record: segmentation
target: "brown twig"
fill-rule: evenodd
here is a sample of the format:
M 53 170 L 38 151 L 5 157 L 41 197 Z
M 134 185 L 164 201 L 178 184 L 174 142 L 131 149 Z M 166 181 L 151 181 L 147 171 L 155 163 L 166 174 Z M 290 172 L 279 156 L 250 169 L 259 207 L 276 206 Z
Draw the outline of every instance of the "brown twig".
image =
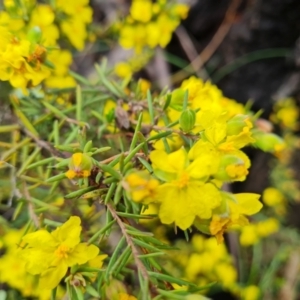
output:
M 66 158 L 66 156 L 61 152 L 54 148 L 50 143 L 38 138 L 38 137 L 33 134 L 23 126 L 20 124 L 22 128 L 21 130 L 30 138 L 34 141 L 35 141 L 37 145 L 46 150 L 51 154 L 54 156 L 57 156 L 62 158 Z
M 209 43 L 197 57 L 184 69 L 179 71 L 172 76 L 172 82 L 177 83 L 181 81 L 186 78 L 186 73 L 192 73 L 196 70 L 198 70 L 207 62 L 217 49 L 228 33 L 233 23 L 236 13 L 236 11 L 240 3 L 240 0 L 232 0 L 232 1 L 225 15 L 224 19 L 222 23 L 215 34 L 212 39 Z
M 298 275 L 299 275 L 300 257 L 299 249 L 298 249 L 294 251 L 293 251 L 289 257 L 289 259 L 286 265 L 283 278 L 285 278 L 284 284 L 283 285 L 280 291 L 278 299 L 283 300 L 290 300 L 295 299 L 296 287 Z
M 140 271 L 144 279 L 145 278 L 151 285 L 150 277 L 146 268 L 139 257 L 139 252 L 137 248 L 133 242 L 129 234 L 127 233 L 126 228 L 123 222 L 119 216 L 118 216 L 116 211 L 110 203 L 106 204 L 106 205 L 111 214 L 118 224 L 122 233 L 125 237 L 127 243 L 131 249 L 134 260 L 138 270 Z M 152 284 L 151 287 L 152 291 L 158 294 L 155 287 Z
M 196 73 L 198 77 L 205 79 L 209 78 L 209 76 L 205 69 L 199 69 L 197 65 L 195 63 L 198 56 L 197 50 L 196 49 L 193 43 L 186 30 L 183 26 L 180 26 L 176 29 L 175 33 L 187 57 L 189 59 L 191 68 L 193 68 L 194 73 Z
M 143 124 L 142 122 L 141 126 L 145 131 L 150 132 L 151 130 L 164 131 L 171 131 L 171 132 L 186 136 L 194 139 L 198 139 L 199 137 L 197 134 L 193 134 L 185 133 L 182 131 L 181 130 L 173 129 L 170 127 L 166 127 L 155 125 Z M 137 121 L 133 120 L 130 122 L 135 125 L 138 123 Z

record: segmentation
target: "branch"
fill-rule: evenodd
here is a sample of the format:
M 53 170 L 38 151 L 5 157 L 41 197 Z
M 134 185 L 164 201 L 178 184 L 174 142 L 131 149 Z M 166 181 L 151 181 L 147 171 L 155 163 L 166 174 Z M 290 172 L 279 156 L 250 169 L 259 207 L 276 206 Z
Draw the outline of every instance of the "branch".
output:
M 186 78 L 187 73 L 193 73 L 195 69 L 196 71 L 203 67 L 203 66 L 211 57 L 215 52 L 222 42 L 228 33 L 234 21 L 235 16 L 238 8 L 241 2 L 240 0 L 232 0 L 232 1 L 225 15 L 224 19 L 222 23 L 213 37 L 207 46 L 203 50 L 188 66 L 183 69 L 172 75 L 172 81 L 174 84 L 179 82 Z
M 123 222 L 119 216 L 117 215 L 116 211 L 110 203 L 106 204 L 106 205 L 111 214 L 118 224 L 122 233 L 125 237 L 127 243 L 131 249 L 134 260 L 138 270 L 140 270 L 140 271 L 142 275 L 151 285 L 151 290 L 157 294 L 158 294 L 155 287 L 151 284 L 150 278 L 146 268 L 142 262 L 139 257 L 139 252 L 135 245 L 134 244 L 129 234 L 127 233 L 126 228 Z
M 29 138 L 30 138 L 40 147 L 48 151 L 51 155 L 56 156 L 63 158 L 66 158 L 66 156 L 61 152 L 54 148 L 50 143 L 40 139 L 28 130 L 21 124 L 20 123 L 21 129 Z

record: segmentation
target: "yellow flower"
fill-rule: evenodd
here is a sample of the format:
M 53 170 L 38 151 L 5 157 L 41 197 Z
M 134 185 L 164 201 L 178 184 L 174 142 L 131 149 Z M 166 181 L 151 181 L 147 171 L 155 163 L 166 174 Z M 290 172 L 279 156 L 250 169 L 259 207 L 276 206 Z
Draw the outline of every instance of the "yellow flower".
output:
M 249 285 L 251 286 L 247 286 L 242 292 L 242 296 L 241 299 L 244 300 L 256 300 L 260 299 L 260 291 L 259 287 L 258 287 L 254 285 Z
M 256 194 L 247 193 L 235 194 L 228 194 L 226 195 L 223 191 L 223 197 L 226 198 L 222 200 L 226 202 L 225 207 L 229 210 L 225 213 L 229 216 L 225 216 L 214 214 L 211 222 L 210 223 L 210 230 L 211 234 L 216 236 L 218 243 L 220 243 L 224 241 L 223 235 L 226 229 L 233 225 L 237 225 L 244 226 L 248 224 L 248 221 L 245 215 L 249 216 L 254 214 L 258 212 L 262 208 L 262 204 L 259 200 L 260 195 Z
M 145 25 L 141 24 L 135 26 L 129 25 L 124 25 L 121 30 L 120 34 L 120 38 L 119 42 L 122 47 L 126 49 L 134 48 L 136 53 L 138 53 L 138 54 L 142 52 L 142 49 L 146 43 L 147 36 L 146 31 Z
M 149 90 L 150 90 L 151 84 L 151 82 L 145 79 L 141 78 L 138 81 L 138 87 L 143 97 L 146 97 L 148 89 Z
M 274 123 L 281 125 L 281 127 L 285 129 L 296 130 L 299 128 L 299 117 L 300 113 L 295 101 L 293 98 L 287 98 L 283 99 L 279 100 L 281 101 L 276 102 L 274 109 L 275 112 L 271 115 L 270 120 Z
M 175 7 L 175 13 L 182 19 L 186 19 L 188 15 L 189 10 L 189 6 L 188 6 L 185 4 L 176 4 Z
M 283 194 L 277 189 L 272 187 L 268 187 L 270 188 L 266 188 L 263 193 L 263 202 L 268 206 L 272 207 L 283 204 L 285 203 L 285 199 Z
M 118 296 L 119 296 L 118 300 L 137 300 L 137 298 L 128 294 L 124 293 L 119 293 Z
M 225 287 L 229 287 L 235 283 L 237 279 L 237 272 L 235 267 L 234 266 L 224 262 L 222 263 L 218 263 L 215 267 L 215 271 L 218 277 L 221 281 L 222 283 Z
M 205 156 L 197 158 L 194 162 L 189 163 L 186 151 L 182 148 L 170 154 L 160 150 L 155 150 L 150 153 L 150 157 L 154 170 L 155 175 L 162 180 L 167 182 L 158 187 L 157 192 L 157 200 L 160 204 L 159 213 L 159 217 L 162 223 L 167 224 L 176 223 L 174 224 L 184 230 L 191 226 L 197 216 L 203 219 L 209 219 L 212 215 L 212 210 L 221 204 L 221 196 L 219 191 L 212 183 L 205 183 L 211 172 L 216 167 L 213 160 L 208 160 Z
M 145 204 L 149 204 L 155 200 L 156 192 L 159 185 L 159 181 L 153 178 L 146 172 L 141 171 L 139 172 L 135 172 L 128 175 L 126 177 L 124 181 L 124 186 L 127 190 L 129 194 L 131 199 L 136 202 L 141 202 Z
M 57 49 L 52 51 L 47 55 L 47 59 L 51 62 L 55 64 L 55 69 L 53 70 L 52 71 L 50 76 L 45 80 L 45 84 L 49 87 L 54 88 L 68 88 L 73 87 L 77 84 L 76 83 L 75 79 L 68 74 L 69 72 L 69 68 L 72 63 L 72 55 L 69 51 Z
M 1 11 L 0 14 L 0 25 L 3 26 L 4 26 L 13 32 L 18 32 L 18 31 L 23 29 L 25 25 L 24 21 L 21 17 L 19 18 L 15 17 L 11 17 L 6 11 Z
M 242 231 L 240 237 L 240 242 L 242 246 L 248 246 L 256 244 L 259 240 L 259 237 L 256 229 L 255 224 L 250 224 L 242 228 Z
M 277 219 L 273 218 L 269 218 L 269 219 L 248 225 L 242 228 L 240 237 L 240 241 L 241 245 L 246 246 L 254 245 L 254 244 L 258 243 L 260 239 L 268 236 L 278 231 L 279 229 L 279 223 Z
M 130 8 L 130 13 L 132 18 L 137 21 L 145 23 L 149 22 L 152 16 L 152 1 L 150 0 L 133 0 L 132 4 Z
M 89 24 L 90 22 L 91 24 L 93 11 L 92 11 L 91 7 L 88 6 L 89 2 L 89 0 L 57 0 L 56 3 L 56 7 L 60 10 L 61 10 L 66 14 L 71 17 L 76 17 L 76 18 L 80 23 L 84 23 Z
M 122 78 L 126 78 L 127 77 L 132 76 L 132 69 L 128 62 L 120 62 L 115 65 L 114 70 L 117 75 Z
M 0 80 L 6 81 L 10 81 L 11 85 L 16 88 L 22 88 L 24 91 L 28 84 L 35 86 L 39 84 L 50 75 L 50 71 L 43 63 L 46 52 L 45 48 L 37 44 L 34 45 L 27 40 L 19 39 L 11 35 L 7 35 L 7 32 L 4 31 L 4 36 L 0 40 L 0 41 L 6 43 L 0 47 Z M 10 36 L 9 41 L 7 38 Z M 1 33 L 1 26 L 0 29 L 0 34 Z
M 189 153 L 189 158 L 193 160 L 199 157 L 210 155 L 216 165 L 218 162 L 218 168 L 215 173 L 211 173 L 215 178 L 226 182 L 235 181 L 244 181 L 247 175 L 250 165 L 250 161 L 246 154 L 239 149 L 250 143 L 252 140 L 251 133 L 244 129 L 240 134 L 236 135 L 227 136 L 227 129 L 226 122 L 215 122 L 205 130 L 203 136 L 205 137 L 194 144 Z
M 44 45 L 51 46 L 55 45 L 59 37 L 59 31 L 56 25 L 54 25 L 55 14 L 50 5 L 37 5 L 33 11 L 32 11 L 29 25 L 31 29 L 33 26 L 38 26 L 42 32 L 43 33 L 42 38 Z
M 147 39 L 147 45 L 149 45 L 151 49 L 152 48 L 156 47 L 159 43 L 162 36 L 161 31 L 161 29 L 158 23 L 156 22 L 151 22 L 146 25 Z
M 278 232 L 279 228 L 279 223 L 277 219 L 273 218 L 269 218 L 265 220 L 257 223 L 256 225 L 256 229 L 259 236 L 262 237 L 266 237 L 274 233 Z
M 78 50 L 82 50 L 83 49 L 85 44 L 84 43 L 88 35 L 86 29 L 86 25 L 79 20 L 78 21 L 77 17 L 73 17 L 71 18 L 66 20 L 60 23 L 62 32 L 67 36 L 73 46 Z
M 188 90 L 189 94 L 188 100 L 190 105 L 193 110 L 199 108 L 203 110 L 208 110 L 223 97 L 221 92 L 216 86 L 212 84 L 208 81 L 205 82 L 202 80 L 193 76 L 183 81 L 180 88 L 183 90 Z
M 192 237 L 191 243 L 192 245 L 192 251 L 187 256 L 187 261 L 179 261 L 180 264 L 185 267 L 185 276 L 187 280 L 199 284 L 205 282 L 217 281 L 228 289 L 234 286 L 237 278 L 237 272 L 232 262 L 232 258 L 227 251 L 225 244 L 218 244 L 215 238 L 207 238 L 197 234 Z M 180 254 L 180 259 L 183 257 Z
M 24 231 L 23 229 L 18 230 L 14 230 L 10 229 L 3 232 L 4 227 L 1 227 L 0 247 L 3 253 L 0 257 L 0 283 L 6 283 L 10 287 L 18 290 L 22 294 L 23 298 L 36 298 L 40 300 L 49 300 L 51 296 L 51 290 L 42 289 L 38 287 L 38 282 L 36 277 L 28 273 L 25 268 L 25 262 L 22 258 L 21 253 L 22 253 L 22 249 L 25 245 L 21 241 Z M 57 290 L 57 297 L 62 298 L 64 294 L 62 287 Z
M 183 141 L 180 135 L 176 133 L 173 133 L 167 137 L 166 138 L 168 144 L 171 151 L 173 151 L 177 150 L 183 146 Z M 160 140 L 156 140 L 153 144 L 153 147 L 157 150 L 165 150 L 165 146 L 163 141 L 162 139 L 158 139 Z M 157 134 L 157 132 L 155 131 L 151 131 L 149 136 L 153 136 Z
M 29 233 L 23 237 L 22 241 L 27 244 L 27 247 L 22 250 L 22 257 L 26 264 L 25 266 L 27 271 L 31 274 L 35 275 L 39 274 L 40 278 L 39 283 L 41 288 L 47 289 L 51 289 L 55 288 L 66 274 L 69 267 L 76 265 L 80 265 L 84 264 L 98 255 L 99 249 L 95 246 L 84 243 L 80 243 L 81 223 L 80 217 L 72 216 L 68 221 L 51 233 L 45 230 L 39 230 L 33 233 Z
M 65 174 L 69 179 L 78 178 L 82 178 L 89 177 L 91 172 L 92 164 L 91 158 L 87 155 L 83 153 L 74 153 L 70 159 L 69 162 L 69 169 Z

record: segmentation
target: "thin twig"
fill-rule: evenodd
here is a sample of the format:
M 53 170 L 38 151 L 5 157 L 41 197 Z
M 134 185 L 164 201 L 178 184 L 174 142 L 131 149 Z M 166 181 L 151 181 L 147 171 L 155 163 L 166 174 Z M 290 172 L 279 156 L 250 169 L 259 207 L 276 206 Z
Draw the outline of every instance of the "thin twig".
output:
M 188 66 L 183 69 L 172 75 L 172 82 L 177 83 L 181 81 L 186 78 L 186 73 L 192 73 L 196 70 L 199 70 L 211 57 L 217 49 L 224 39 L 228 33 L 233 23 L 236 13 L 236 11 L 240 3 L 240 0 L 232 0 L 232 1 L 225 15 L 224 19 L 222 23 L 215 34 L 212 39 L 209 43 L 203 50 Z
M 51 154 L 54 156 L 57 156 L 62 158 L 66 158 L 66 156 L 61 152 L 54 148 L 50 143 L 38 138 L 38 137 L 33 134 L 23 126 L 20 124 L 22 128 L 21 130 L 30 138 L 35 141 L 37 145 L 46 150 Z
M 296 250 L 292 252 L 286 265 L 283 278 L 285 279 L 284 283 L 279 293 L 279 295 L 278 299 L 283 300 L 288 300 L 295 299 L 296 291 L 297 280 L 299 273 L 300 260 L 299 249 L 296 249 Z
M 195 63 L 198 56 L 197 50 L 196 49 L 192 41 L 185 28 L 181 25 L 176 29 L 175 34 L 176 34 L 178 39 L 190 62 L 190 65 L 193 69 L 197 76 L 202 78 L 205 79 L 209 78 L 209 76 L 205 69 L 199 69 L 197 65 Z
M 150 132 L 151 130 L 162 131 L 170 131 L 173 133 L 177 133 L 177 134 L 186 136 L 190 138 L 197 139 L 200 137 L 196 134 L 192 134 L 186 133 L 182 131 L 177 129 L 173 129 L 170 127 L 166 127 L 155 125 L 151 125 L 142 123 L 141 126 L 145 131 Z M 138 123 L 137 121 L 133 120 L 131 120 L 131 123 L 135 125 Z
M 110 203 L 106 204 L 106 205 L 111 214 L 118 224 L 122 233 L 125 237 L 127 243 L 131 249 L 134 260 L 138 270 L 139 270 L 144 278 L 151 284 L 150 277 L 146 268 L 142 262 L 139 257 L 139 252 L 137 248 L 133 242 L 129 234 L 127 233 L 126 228 L 123 222 L 119 216 L 118 216 L 116 211 Z M 155 287 L 151 285 L 152 290 L 158 294 Z
M 131 153 L 130 151 L 126 151 L 126 152 L 121 153 L 108 158 L 101 161 L 98 163 L 105 164 L 109 163 L 118 157 L 123 154 L 124 156 L 125 157 Z M 146 155 L 143 153 L 136 153 L 134 157 L 143 157 Z
M 28 210 L 29 216 L 33 222 L 36 227 L 39 228 L 40 226 L 39 218 L 38 217 L 34 211 L 34 207 L 31 200 L 31 197 L 27 188 L 25 181 L 23 183 L 23 194 L 26 200 L 27 200 L 28 206 Z

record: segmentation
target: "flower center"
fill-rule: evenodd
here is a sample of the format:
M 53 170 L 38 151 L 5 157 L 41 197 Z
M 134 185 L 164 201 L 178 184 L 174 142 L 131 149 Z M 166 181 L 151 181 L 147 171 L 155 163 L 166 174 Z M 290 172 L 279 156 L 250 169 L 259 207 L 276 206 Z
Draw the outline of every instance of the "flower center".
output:
M 249 173 L 245 165 L 241 164 L 242 165 L 229 165 L 226 167 L 226 171 L 229 176 L 233 179 L 235 179 L 246 176 Z
M 60 245 L 55 251 L 55 255 L 59 258 L 68 258 L 68 256 L 70 249 L 68 246 L 64 245 Z
M 181 174 L 179 178 L 176 182 L 176 183 L 179 188 L 183 188 L 187 186 L 189 181 L 189 174 L 184 172 L 184 173 Z

